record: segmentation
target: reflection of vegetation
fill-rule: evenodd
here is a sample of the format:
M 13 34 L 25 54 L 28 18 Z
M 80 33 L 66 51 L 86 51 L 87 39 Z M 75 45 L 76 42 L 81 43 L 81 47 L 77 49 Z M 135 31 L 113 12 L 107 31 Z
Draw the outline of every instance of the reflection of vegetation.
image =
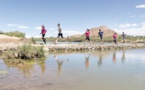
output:
M 4 76 L 8 75 L 8 71 L 2 70 L 0 70 L 0 78 L 2 77 L 6 77 Z
M 36 58 L 34 57 L 39 58 L 41 58 L 45 56 L 44 53 L 43 47 L 35 47 L 31 45 L 22 45 L 24 46 L 20 46 L 15 49 L 11 50 L 9 50 L 3 53 L 3 55 L 4 57 L 2 58 L 7 59 L 29 59 L 30 60 Z
M 0 74 L 7 74 L 8 72 L 9 71 L 0 70 Z
M 44 73 L 45 73 L 46 68 L 45 59 L 41 59 L 37 60 L 38 66 L 39 64 L 41 68 L 41 72 Z
M 32 64 L 28 64 L 29 62 L 21 60 L 4 60 L 5 65 L 9 68 L 16 68 L 26 76 L 28 75 L 29 77 L 31 75 L 30 70 L 34 69 L 33 68 L 33 65 Z M 33 62 L 32 60 L 31 62 Z
M 34 68 L 34 65 L 38 63 L 38 65 L 40 65 L 42 73 L 46 72 L 45 71 L 45 66 L 44 68 L 45 64 L 45 60 L 43 59 L 39 59 L 41 60 L 31 60 L 27 61 L 21 60 L 4 60 L 5 65 L 9 68 L 16 68 L 26 76 L 31 76 L 31 72 Z

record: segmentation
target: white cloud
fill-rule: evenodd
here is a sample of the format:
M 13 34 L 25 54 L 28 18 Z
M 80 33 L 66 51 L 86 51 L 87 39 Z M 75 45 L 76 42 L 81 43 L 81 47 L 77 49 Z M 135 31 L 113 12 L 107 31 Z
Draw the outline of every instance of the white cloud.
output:
M 41 35 L 34 35 L 26 34 L 25 36 L 26 38 L 30 38 L 34 37 L 35 38 L 41 38 Z
M 12 27 L 21 28 L 25 29 L 30 27 L 27 27 L 29 26 L 15 24 L 7 24 L 8 27 Z
M 81 32 L 73 30 L 64 30 L 63 32 L 65 36 L 69 36 L 77 34 L 83 34 L 83 32 Z
M 12 27 L 17 26 L 17 24 L 7 24 L 7 26 L 11 26 Z
M 145 8 L 145 4 L 141 4 L 143 5 L 137 5 L 136 8 Z
M 40 27 L 42 26 L 38 26 L 33 29 L 39 30 L 43 29 Z M 48 31 L 50 30 L 51 31 L 55 30 L 55 28 L 51 28 L 47 29 L 46 27 L 47 32 Z
M 125 24 L 117 25 L 120 27 L 117 29 L 113 29 L 117 32 L 120 33 L 124 32 L 129 35 L 140 35 L 145 36 L 145 22 L 141 22 L 143 23 L 135 24 Z
M 55 28 L 51 28 L 48 30 L 53 30 L 51 31 L 55 30 Z
M 144 36 L 145 34 L 145 29 L 141 28 L 129 28 L 127 29 L 115 29 L 115 31 L 121 34 L 123 32 L 124 32 L 128 35 L 135 35 L 133 36 L 138 35 Z
M 119 27 L 122 28 L 135 27 L 139 26 L 138 25 L 134 23 L 135 24 L 131 24 L 127 23 L 128 24 L 120 24 Z
M 29 35 L 26 34 L 25 37 L 27 38 L 31 38 L 33 36 Z
M 30 28 L 28 26 L 20 25 L 19 24 L 18 28 L 25 29 Z
M 33 29 L 40 30 L 41 30 L 41 26 L 38 26 Z
M 67 30 L 66 29 L 62 30 L 62 32 L 64 37 L 71 36 L 77 34 L 82 34 L 84 33 L 79 31 L 73 30 Z M 51 36 L 52 36 L 56 37 L 58 33 L 58 31 L 56 30 L 52 32 L 50 33 L 52 34 L 48 33 L 49 38 Z

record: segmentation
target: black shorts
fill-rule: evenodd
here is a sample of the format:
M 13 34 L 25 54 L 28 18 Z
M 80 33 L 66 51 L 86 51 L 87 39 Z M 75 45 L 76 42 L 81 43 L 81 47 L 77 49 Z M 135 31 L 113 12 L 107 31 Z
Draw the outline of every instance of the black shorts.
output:
M 59 33 L 58 35 L 58 39 L 61 35 L 61 38 L 63 38 L 63 34 L 61 33 Z
M 85 41 L 86 40 L 90 41 L 90 38 L 89 37 L 86 37 Z
M 45 34 L 42 34 L 42 38 L 46 37 L 45 36 Z
M 117 43 L 117 41 L 118 40 L 114 39 L 114 43 Z
M 101 35 L 100 37 L 101 41 L 103 38 Z

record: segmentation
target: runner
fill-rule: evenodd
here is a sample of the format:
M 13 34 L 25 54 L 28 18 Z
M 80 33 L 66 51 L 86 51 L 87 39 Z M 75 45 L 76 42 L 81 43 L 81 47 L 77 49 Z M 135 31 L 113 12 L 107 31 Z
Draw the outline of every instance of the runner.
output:
M 117 45 L 117 33 L 114 33 L 113 37 L 115 45 L 116 43 Z
M 86 35 L 86 39 L 84 40 L 90 41 L 90 30 L 88 28 L 85 33 Z
M 125 43 L 126 35 L 123 31 L 122 34 L 123 43 Z
M 54 43 L 55 44 L 57 44 L 59 36 L 60 38 L 60 35 L 62 39 L 63 37 L 62 29 L 60 28 L 60 24 L 57 24 L 58 28 L 58 36 Z
M 46 42 L 45 35 L 47 31 L 44 26 L 45 25 L 40 26 L 42 27 L 41 33 L 39 34 L 42 34 L 42 39 L 45 44 L 46 44 Z
M 101 44 L 104 44 L 102 38 L 103 40 L 103 33 L 100 28 L 98 34 L 99 35 L 101 42 Z

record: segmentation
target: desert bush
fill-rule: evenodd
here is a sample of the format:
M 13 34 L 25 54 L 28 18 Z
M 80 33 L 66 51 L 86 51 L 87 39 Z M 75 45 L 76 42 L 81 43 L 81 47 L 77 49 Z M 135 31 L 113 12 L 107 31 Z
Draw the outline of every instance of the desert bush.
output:
M 4 34 L 4 32 L 0 31 L 0 34 Z
M 31 41 L 34 45 L 36 43 L 36 39 L 33 37 L 32 36 Z
M 41 46 L 37 47 L 33 46 L 29 44 L 28 45 L 26 44 L 21 46 L 20 46 L 15 49 L 17 50 L 9 50 L 5 52 L 4 53 L 5 59 L 26 59 L 30 60 L 36 58 L 40 58 L 45 57 L 43 47 L 42 46 L 40 47 Z
M 23 33 L 18 31 L 14 31 L 12 32 L 8 32 L 4 33 L 5 35 L 18 37 L 23 38 L 25 38 L 25 33 Z

